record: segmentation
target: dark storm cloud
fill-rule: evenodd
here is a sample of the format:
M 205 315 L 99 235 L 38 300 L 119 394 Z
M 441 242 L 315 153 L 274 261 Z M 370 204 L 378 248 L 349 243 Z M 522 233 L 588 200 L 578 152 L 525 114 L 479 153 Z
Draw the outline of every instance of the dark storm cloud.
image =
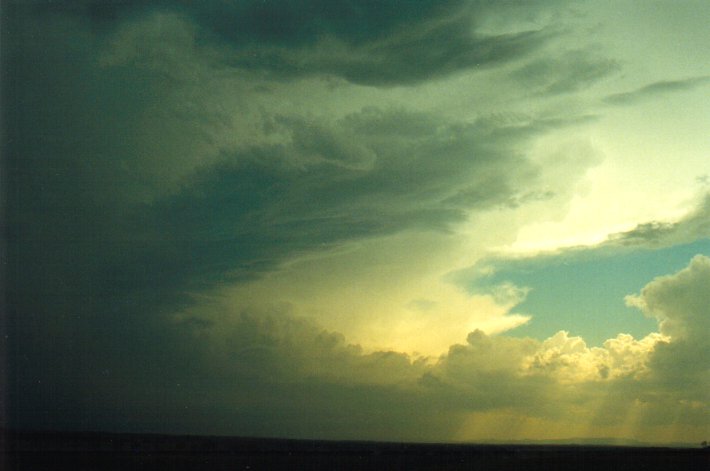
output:
M 34 8 L 41 12 L 59 12 L 87 20 L 100 31 L 112 31 L 120 21 L 155 12 L 172 12 L 183 16 L 197 26 L 200 42 L 221 46 L 230 51 L 228 63 L 234 67 L 265 72 L 272 79 L 324 74 L 337 76 L 358 84 L 384 86 L 414 84 L 474 67 L 487 67 L 524 57 L 541 46 L 551 35 L 543 31 L 528 31 L 505 34 L 482 34 L 475 31 L 478 21 L 494 13 L 497 7 L 489 2 L 436 1 L 330 2 L 319 0 L 303 0 L 296 2 L 272 2 L 252 1 L 230 2 L 179 2 L 157 1 L 37 3 Z
M 161 345 L 149 352 L 136 352 L 124 344 L 121 361 L 86 356 L 69 368 L 43 375 L 42 383 L 11 391 L 12 411 L 25 427 L 134 431 L 168 431 L 176 433 L 226 434 L 326 438 L 401 440 L 436 440 L 454 435 L 466 412 L 506 408 L 538 409 L 544 406 L 544 390 L 551 382 L 543 378 L 520 379 L 515 373 L 521 358 L 535 349 L 536 341 L 487 337 L 480 332 L 471 333 L 466 344 L 453 346 L 435 367 L 392 351 L 365 353 L 357 346 L 347 344 L 342 335 L 324 330 L 280 307 L 265 311 L 228 312 L 230 307 L 222 305 L 217 313 L 204 308 L 196 312 L 186 312 L 163 323 L 161 332 L 151 331 L 151 341 Z M 526 399 L 524 405 L 519 404 L 522 383 Z M 140 343 L 140 339 L 122 337 L 125 342 Z M 87 367 L 97 368 L 96 374 L 87 374 Z
M 276 37 L 284 41 L 269 41 L 243 47 L 246 42 L 227 33 L 225 29 L 214 29 L 236 47 L 232 64 L 236 66 L 264 70 L 276 75 L 331 74 L 359 84 L 370 85 L 388 85 L 413 84 L 473 67 L 486 67 L 523 56 L 539 47 L 549 37 L 546 33 L 535 31 L 498 35 L 484 35 L 476 32 L 477 16 L 485 16 L 491 6 L 484 3 L 473 6 L 460 1 L 439 2 L 392 2 L 329 3 L 325 7 L 317 2 L 306 2 L 295 9 L 293 16 L 276 9 L 261 12 L 265 19 L 271 15 L 290 27 L 281 27 Z M 311 11 L 321 12 L 311 16 L 302 13 Z
M 365 429 L 371 416 L 363 412 L 365 400 L 383 414 L 400 414 L 399 425 L 410 408 L 395 386 L 330 384 L 327 380 L 275 383 L 265 378 L 290 370 L 291 340 L 279 344 L 278 328 L 295 329 L 292 325 L 240 316 L 232 336 L 223 341 L 234 346 L 213 357 L 203 336 L 216 320 L 197 316 L 175 323 L 175 314 L 194 307 L 196 298 L 213 288 L 258 277 L 292 257 L 354 240 L 392 234 L 411 229 L 443 231 L 466 218 L 467 211 L 491 209 L 534 193 L 538 170 L 521 152 L 528 141 L 552 128 L 550 123 L 533 119 L 458 121 L 409 110 L 369 107 L 337 120 L 276 111 L 251 103 L 255 96 L 242 92 L 264 84 L 243 77 L 234 67 L 244 51 L 268 49 L 280 56 L 286 49 L 305 56 L 306 73 L 332 73 L 367 84 L 410 83 L 475 65 L 511 58 L 539 43 L 537 32 L 482 38 L 464 27 L 470 16 L 454 20 L 449 9 L 433 5 L 422 9 L 391 3 L 390 16 L 377 17 L 380 6 L 360 11 L 362 18 L 376 18 L 367 32 L 343 22 L 336 7 L 323 6 L 321 19 L 307 15 L 304 30 L 272 29 L 277 12 L 267 4 L 262 24 L 242 11 L 250 28 L 231 28 L 220 4 L 167 4 L 156 2 L 49 4 L 11 4 L 3 24 L 3 163 L 6 173 L 8 272 L 7 293 L 11 423 L 18 426 L 174 430 L 217 419 L 238 400 L 220 431 L 240 432 L 254 422 L 276 424 L 284 414 L 293 414 L 292 426 L 310 429 L 290 399 L 311 400 L 313 428 L 345 410 Z M 370 58 L 320 60 L 310 55 L 323 34 L 337 37 L 348 51 L 371 52 Z M 402 365 L 402 357 L 390 353 L 371 358 L 349 350 L 335 340 L 345 359 L 331 371 L 357 371 L 364 364 Z M 240 106 L 230 110 L 208 77 L 231 77 Z M 287 338 L 307 337 L 308 345 L 326 341 L 306 327 Z M 209 37 L 210 44 L 225 43 L 234 49 L 222 56 L 202 43 Z M 141 42 L 121 44 L 122 35 L 139 30 Z M 323 392 L 317 405 L 310 392 L 317 388 L 333 392 L 332 402 Z M 196 21 L 202 31 L 192 36 L 184 24 Z M 181 13 L 177 16 L 153 16 L 165 9 Z M 233 8 L 261 9 L 254 1 Z M 306 363 L 309 350 L 293 357 Z M 186 405 L 198 411 L 183 414 Z
M 368 132 L 390 118 L 394 123 L 400 112 L 369 109 L 331 125 L 295 118 L 277 118 L 277 131 L 289 133 L 289 140 L 280 145 L 264 145 L 222 155 L 221 163 L 204 168 L 183 180 L 179 190 L 148 202 L 134 202 L 133 181 L 118 171 L 110 173 L 112 165 L 101 152 L 91 154 L 81 141 L 67 150 L 62 139 L 35 139 L 33 134 L 19 136 L 8 155 L 18 171 L 11 182 L 22 199 L 12 201 L 11 216 L 18 222 L 11 238 L 28 267 L 50 265 L 66 275 L 28 268 L 20 272 L 19 286 L 67 284 L 67 279 L 77 279 L 65 288 L 98 294 L 139 290 L 171 293 L 190 287 L 199 288 L 219 281 L 247 279 L 274 267 L 286 257 L 342 241 L 388 234 L 410 228 L 445 230 L 448 224 L 464 219 L 464 209 L 493 207 L 515 198 L 518 179 L 533 179 L 536 169 L 515 153 L 515 143 L 524 141 L 530 131 L 526 126 L 505 131 L 491 128 L 489 123 L 464 125 L 456 123 L 442 124 L 426 133 L 404 129 L 401 135 L 391 132 L 387 138 Z M 106 150 L 119 159 L 124 158 L 120 148 Z M 421 123 L 431 119 L 421 115 Z M 114 138 L 102 133 L 108 142 Z
M 421 403 L 422 398 L 407 397 L 401 387 L 412 382 L 421 368 L 411 364 L 404 355 L 386 352 L 365 355 L 356 347 L 346 345 L 341 336 L 324 331 L 281 310 L 230 313 L 230 322 L 217 321 L 215 325 L 198 317 L 185 317 L 162 325 L 163 334 L 151 331 L 152 342 L 160 342 L 160 348 L 148 355 L 135 353 L 124 345 L 122 361 L 109 362 L 87 355 L 74 371 L 59 371 L 42 377 L 42 383 L 24 387 L 21 399 L 12 394 L 13 414 L 20 415 L 22 426 L 37 428 L 50 426 L 64 428 L 187 432 L 191 433 L 331 437 L 355 438 L 365 436 L 384 439 L 389 436 L 412 437 L 425 430 L 435 436 L 452 426 L 446 420 L 430 416 L 414 416 L 407 412 L 413 403 Z M 95 374 L 87 375 L 87 365 L 100 368 Z M 132 338 L 123 338 L 125 342 L 142 342 Z M 345 413 L 349 420 L 334 419 Z
M 236 55 L 232 63 L 234 66 L 267 71 L 278 76 L 292 76 L 322 74 L 329 74 L 341 77 L 353 83 L 378 86 L 411 85 L 431 79 L 443 77 L 464 69 L 489 67 L 523 56 L 539 47 L 547 37 L 545 33 L 531 31 L 522 33 L 491 36 L 475 36 L 470 33 L 470 22 L 465 18 L 452 18 L 443 24 L 425 25 L 419 29 L 403 31 L 379 41 L 358 45 L 325 44 L 314 49 L 295 52 L 291 50 L 274 48 L 266 49 L 259 48 Z
M 655 98 L 670 93 L 692 90 L 704 86 L 710 82 L 710 77 L 706 76 L 702 76 L 679 80 L 660 81 L 653 83 L 632 91 L 614 94 L 606 97 L 604 101 L 614 105 L 627 105 Z
M 403 25 L 424 21 L 429 18 L 447 14 L 460 9 L 465 2 L 458 0 L 439 1 L 427 0 L 417 0 L 406 2 L 387 0 L 377 2 L 365 1 L 331 2 L 323 0 L 298 0 L 286 2 L 267 0 L 250 0 L 194 2 L 181 0 L 122 0 L 118 1 L 84 0 L 57 2 L 38 0 L 23 3 L 35 13 L 49 12 L 73 14 L 108 27 L 131 16 L 139 15 L 158 10 L 173 10 L 195 18 L 207 31 L 224 41 L 240 47 L 248 44 L 263 43 L 296 46 L 315 42 L 325 34 L 344 38 L 348 42 L 356 43 L 380 37 Z

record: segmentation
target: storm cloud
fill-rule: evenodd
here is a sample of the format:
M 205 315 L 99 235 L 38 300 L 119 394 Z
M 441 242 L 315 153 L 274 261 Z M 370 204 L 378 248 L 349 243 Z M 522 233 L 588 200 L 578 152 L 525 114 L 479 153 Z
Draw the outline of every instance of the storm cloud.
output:
M 690 370 L 684 378 L 697 385 L 692 396 L 675 397 L 667 386 L 673 366 L 693 356 L 707 357 L 706 343 L 671 326 L 703 327 L 695 298 L 678 303 L 688 282 L 694 293 L 705 281 L 706 258 L 696 258 L 686 270 L 653 282 L 630 302 L 660 322 L 660 330 L 640 339 L 624 333 L 594 347 L 567 330 L 536 339 L 499 334 L 531 318 L 514 310 L 529 291 L 511 284 L 480 294 L 438 277 L 488 253 L 484 245 L 512 243 L 519 228 L 540 214 L 555 219 L 583 189 L 586 173 L 604 157 L 579 131 L 597 119 L 590 108 L 576 102 L 574 94 L 614 77 L 622 63 L 585 45 L 561 46 L 568 32 L 555 22 L 567 2 L 351 2 L 220 2 L 145 1 L 85 2 L 11 2 L 3 7 L 2 52 L 3 197 L 6 221 L 6 309 L 9 423 L 12 427 L 362 439 L 443 440 L 471 436 L 471 421 L 480 414 L 516 414 L 534 420 L 559 422 L 581 404 L 598 406 L 617 387 L 620 399 L 609 410 L 633 403 L 645 386 L 668 394 L 663 399 L 703 402 L 704 373 Z M 327 321 L 347 317 L 353 300 L 376 298 L 374 272 L 417 325 L 448 325 L 460 340 L 435 354 L 362 346 Z M 663 241 L 694 240 L 707 235 L 707 203 L 681 222 L 635 228 L 607 243 L 613 250 Z M 335 309 L 314 307 L 278 288 L 309 279 L 330 281 L 312 289 Z M 635 96 L 701 85 L 699 81 L 650 86 L 609 100 L 632 103 Z M 357 314 L 377 328 L 390 331 L 404 319 L 376 311 Z M 427 271 L 430 260 L 440 265 L 414 282 L 409 267 Z M 327 264 L 339 256 L 349 261 L 336 269 Z M 431 290 L 411 295 L 418 282 Z M 451 248 L 457 254 L 435 257 Z
M 335 119 L 268 106 L 262 85 L 278 87 L 279 81 L 293 78 L 281 65 L 247 64 L 238 58 L 252 48 L 276 50 L 278 55 L 292 47 L 306 54 L 305 70 L 310 74 L 335 74 L 365 82 L 410 82 L 476 63 L 504 58 L 523 37 L 470 39 L 464 25 L 470 16 L 456 16 L 454 29 L 446 25 L 452 10 L 442 5 L 392 11 L 390 18 L 379 9 L 372 31 L 362 32 L 343 22 L 341 12 L 318 7 L 324 18 L 309 18 L 296 31 L 283 30 L 273 23 L 282 14 L 285 26 L 297 12 L 245 3 L 235 7 L 236 11 L 156 3 L 11 4 L 4 48 L 4 122 L 9 123 L 4 156 L 8 170 L 10 352 L 15 391 L 36 390 L 12 397 L 25 403 L 16 420 L 29 410 L 43 411 L 54 393 L 76 400 L 70 391 L 88 390 L 87 379 L 133 364 L 157 365 L 135 374 L 163 376 L 159 370 L 177 353 L 172 346 L 181 341 L 165 326 L 170 313 L 191 306 L 200 293 L 222 283 L 256 279 L 288 258 L 343 242 L 417 229 L 446 232 L 451 224 L 465 220 L 467 212 L 503 205 L 518 196 L 521 181 L 533 182 L 538 171 L 518 149 L 547 128 L 534 119 L 513 124 L 485 119 L 464 121 L 399 107 L 364 107 Z M 308 59 L 308 49 L 328 34 L 352 48 L 372 48 L 374 62 L 363 65 L 356 60 L 331 65 Z M 443 44 L 471 57 L 457 58 L 444 49 L 429 53 L 432 59 L 409 71 L 413 46 L 443 48 Z M 274 86 L 253 73 L 266 68 L 279 77 Z M 228 18 L 238 18 L 252 29 L 226 27 Z
M 195 3 L 159 1 L 103 2 L 87 1 L 44 5 L 40 3 L 12 7 L 42 13 L 66 14 L 88 24 L 94 30 L 108 35 L 123 22 L 143 16 L 173 14 L 183 18 L 193 26 L 198 42 L 209 44 L 223 51 L 223 59 L 233 67 L 266 73 L 269 78 L 285 79 L 308 75 L 330 74 L 358 84 L 385 86 L 416 83 L 471 68 L 487 67 L 524 57 L 544 44 L 550 33 L 538 29 L 505 34 L 484 34 L 476 31 L 479 22 L 497 14 L 493 2 L 479 2 L 473 5 L 459 0 L 440 2 L 425 1 L 409 2 L 405 5 L 395 1 L 379 2 L 329 2 L 310 0 L 289 3 L 252 1 Z

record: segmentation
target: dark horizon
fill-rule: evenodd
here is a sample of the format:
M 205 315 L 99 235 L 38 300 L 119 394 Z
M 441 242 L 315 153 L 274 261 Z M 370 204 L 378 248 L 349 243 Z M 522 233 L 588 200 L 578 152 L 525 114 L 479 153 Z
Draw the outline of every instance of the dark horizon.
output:
M 258 438 L 180 436 L 156 434 L 136 434 L 36 432 L 15 432 L 3 436 L 4 458 L 9 470 L 40 469 L 52 470 L 69 469 L 133 469 L 146 466 L 154 469 L 325 469 L 471 469 L 471 465 L 479 469 L 550 469 L 556 466 L 567 468 L 573 466 L 578 470 L 607 469 L 611 466 L 618 470 L 697 469 L 710 462 L 710 449 L 691 448 L 578 445 L 555 445 L 419 443 Z
M 678 443 L 646 442 L 631 439 L 600 437 L 553 439 L 537 440 L 529 439 L 506 441 L 499 440 L 483 441 L 431 441 L 348 439 L 330 438 L 274 436 L 252 436 L 217 434 L 168 433 L 149 431 L 134 431 L 130 432 L 91 430 L 27 429 L 17 429 L 7 428 L 0 431 L 4 436 L 25 436 L 29 437 L 46 435 L 50 437 L 73 436 L 99 437 L 105 436 L 149 438 L 158 437 L 168 440 L 177 439 L 190 439 L 226 441 L 243 441 L 248 443 L 261 441 L 268 442 L 341 443 L 388 445 L 461 446 L 483 447 L 490 446 L 498 447 L 517 446 L 572 447 L 579 446 L 588 447 L 643 448 L 693 449 L 705 447 L 702 443 L 676 442 Z

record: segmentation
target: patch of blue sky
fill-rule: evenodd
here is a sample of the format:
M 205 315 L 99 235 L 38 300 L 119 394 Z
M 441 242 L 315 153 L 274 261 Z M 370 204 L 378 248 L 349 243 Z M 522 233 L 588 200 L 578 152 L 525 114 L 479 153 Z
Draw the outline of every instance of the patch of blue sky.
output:
M 589 346 L 597 346 L 620 333 L 627 333 L 639 338 L 658 330 L 656 321 L 643 315 L 639 310 L 626 306 L 624 299 L 625 295 L 638 293 L 647 283 L 656 277 L 674 273 L 685 267 L 695 254 L 710 254 L 710 238 L 691 243 L 658 249 L 642 248 L 630 249 L 606 248 L 572 251 L 555 255 L 513 260 L 489 260 L 486 266 L 493 269 L 488 273 L 479 267 L 459 273 L 456 278 L 464 283 L 468 291 L 474 293 L 491 292 L 495 287 L 507 282 L 531 289 L 524 301 L 514 308 L 514 312 L 532 316 L 530 322 L 511 331 L 508 335 L 544 339 L 561 330 L 569 331 L 571 335 L 583 336 Z

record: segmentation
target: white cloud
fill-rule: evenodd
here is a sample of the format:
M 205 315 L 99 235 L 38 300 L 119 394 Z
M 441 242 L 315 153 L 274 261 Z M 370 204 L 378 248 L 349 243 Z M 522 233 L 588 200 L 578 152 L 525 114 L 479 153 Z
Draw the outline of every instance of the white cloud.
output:
M 639 295 L 628 296 L 626 300 L 628 304 L 639 308 L 647 315 L 656 318 L 659 322 L 660 330 L 662 334 L 670 336 L 674 340 L 684 340 L 693 341 L 703 339 L 710 330 L 710 257 L 699 255 L 692 259 L 688 267 L 676 274 L 660 277 L 645 286 Z
M 651 334 L 639 341 L 627 334 L 621 334 L 604 342 L 603 347 L 588 347 L 582 337 L 570 337 L 568 332 L 561 331 L 542 342 L 538 350 L 523 361 L 523 369 L 528 374 L 540 374 L 552 377 L 563 383 L 573 383 L 589 381 L 605 381 L 621 378 L 641 378 L 647 371 L 647 361 L 657 342 L 662 341 L 665 337 L 657 333 Z

